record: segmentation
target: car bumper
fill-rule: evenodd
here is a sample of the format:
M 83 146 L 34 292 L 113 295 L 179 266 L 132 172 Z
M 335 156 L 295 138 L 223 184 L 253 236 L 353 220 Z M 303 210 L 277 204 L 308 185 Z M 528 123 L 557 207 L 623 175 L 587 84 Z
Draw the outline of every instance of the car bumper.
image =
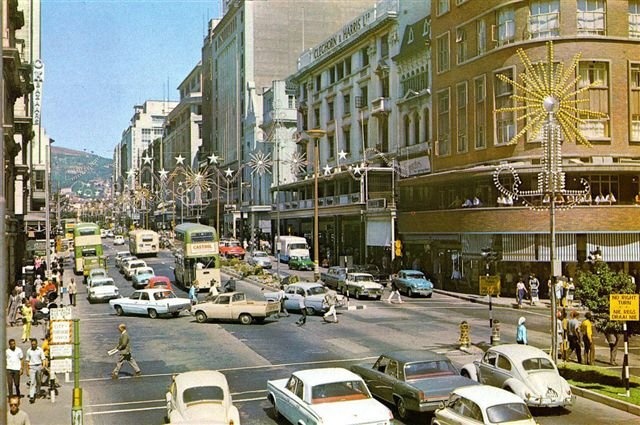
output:
M 432 289 L 414 289 L 410 288 L 413 294 L 424 296 L 428 296 L 432 295 L 433 291 Z
M 116 299 L 120 297 L 118 294 L 100 294 L 98 295 L 92 295 L 94 296 L 89 295 L 88 298 L 91 301 L 107 301 L 112 299 Z
M 186 305 L 183 304 L 179 305 L 171 305 L 167 306 L 167 312 L 170 313 L 178 312 L 183 311 L 190 311 L 192 306 L 190 305 L 192 304 Z
M 549 398 L 533 399 L 525 400 L 526 404 L 531 407 L 547 407 L 551 408 L 556 407 L 567 407 L 571 406 L 575 403 L 576 397 L 574 394 L 569 397 L 561 398 Z
M 378 297 L 382 296 L 382 291 L 379 289 L 371 290 L 365 289 L 361 289 L 360 291 L 361 295 L 371 297 Z

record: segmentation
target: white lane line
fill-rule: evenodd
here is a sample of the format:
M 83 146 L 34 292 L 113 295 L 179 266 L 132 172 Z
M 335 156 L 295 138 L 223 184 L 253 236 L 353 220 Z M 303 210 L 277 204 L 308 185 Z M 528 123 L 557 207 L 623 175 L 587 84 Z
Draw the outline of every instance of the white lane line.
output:
M 146 411 L 153 410 L 165 410 L 168 408 L 165 406 L 160 406 L 156 407 L 139 408 L 131 409 L 126 409 L 112 410 L 96 412 L 84 412 L 84 416 L 95 416 L 111 414 L 126 413 Z
M 113 406 L 122 405 L 142 404 L 151 403 L 158 403 L 165 402 L 167 401 L 163 399 L 160 399 L 156 400 L 151 400 L 135 401 L 113 402 L 112 403 L 96 404 L 86 406 L 90 408 L 97 407 Z

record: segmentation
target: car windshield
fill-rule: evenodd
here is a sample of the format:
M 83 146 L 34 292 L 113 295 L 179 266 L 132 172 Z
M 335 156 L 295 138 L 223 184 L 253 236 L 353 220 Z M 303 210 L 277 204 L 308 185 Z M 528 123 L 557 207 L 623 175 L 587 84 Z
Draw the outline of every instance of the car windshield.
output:
M 355 281 L 358 282 L 370 281 L 373 280 L 372 276 L 370 275 L 359 275 L 355 276 Z
M 489 422 L 494 423 L 516 422 L 522 420 L 528 420 L 532 418 L 530 411 L 524 403 L 508 403 L 506 404 L 501 404 L 493 406 L 487 408 L 486 412 Z
M 262 252 L 256 252 L 255 254 L 254 252 L 254 257 L 257 258 L 264 257 L 262 258 L 267 257 L 269 256 L 266 253 Z
M 328 383 L 314 386 L 312 389 L 312 404 L 324 403 L 366 399 L 371 398 L 364 382 L 356 380 L 354 381 L 348 381 Z
M 312 287 L 308 289 L 308 295 L 319 295 L 324 294 L 328 291 L 327 290 L 325 287 L 321 286 L 315 286 L 317 287 Z
M 549 359 L 543 358 L 530 358 L 523 361 L 522 364 L 524 370 L 531 372 L 531 371 L 544 370 L 553 370 L 555 369 L 552 363 Z
M 107 276 L 106 272 L 102 271 L 92 271 L 91 274 L 92 277 L 103 277 Z
M 159 300 L 171 298 L 176 298 L 176 296 L 173 292 L 169 291 L 163 291 L 161 292 L 157 292 L 153 295 L 155 300 Z
M 204 386 L 200 387 L 194 387 L 186 389 L 182 394 L 183 400 L 186 405 L 203 402 L 216 402 L 221 403 L 224 399 L 224 390 L 217 386 Z
M 426 378 L 438 376 L 457 375 L 458 373 L 454 366 L 447 360 L 438 360 L 434 361 L 425 361 L 405 364 L 404 368 L 405 380 L 410 380 Z
M 94 281 L 92 284 L 92 286 L 96 287 L 101 286 L 113 286 L 114 284 L 115 283 L 111 280 L 102 280 L 98 281 Z
M 406 276 L 406 278 L 415 279 L 424 279 L 424 275 L 420 273 L 407 273 Z

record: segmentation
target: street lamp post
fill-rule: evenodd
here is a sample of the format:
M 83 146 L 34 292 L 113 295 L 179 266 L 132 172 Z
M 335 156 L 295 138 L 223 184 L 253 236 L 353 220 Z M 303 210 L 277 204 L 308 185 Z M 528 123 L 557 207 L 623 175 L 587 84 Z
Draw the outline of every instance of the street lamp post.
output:
M 319 195 L 318 188 L 319 164 L 319 139 L 326 135 L 326 131 L 321 129 L 312 129 L 306 131 L 307 135 L 314 140 L 314 231 L 313 235 L 314 241 L 314 280 L 318 282 L 320 278 L 319 263 L 319 220 L 318 199 Z

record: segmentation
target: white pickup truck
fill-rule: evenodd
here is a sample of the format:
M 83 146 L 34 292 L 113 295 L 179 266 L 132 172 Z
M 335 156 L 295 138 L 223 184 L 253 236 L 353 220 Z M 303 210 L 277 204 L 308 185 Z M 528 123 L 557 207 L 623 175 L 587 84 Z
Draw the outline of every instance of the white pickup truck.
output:
M 245 294 L 241 292 L 229 292 L 217 296 L 214 300 L 196 304 L 192 309 L 196 319 L 199 323 L 203 323 L 210 319 L 227 320 L 235 320 L 239 321 L 243 324 L 248 325 L 254 321 L 261 322 L 265 320 L 269 316 L 278 314 L 280 308 L 280 304 L 275 302 L 257 301 L 247 300 Z

